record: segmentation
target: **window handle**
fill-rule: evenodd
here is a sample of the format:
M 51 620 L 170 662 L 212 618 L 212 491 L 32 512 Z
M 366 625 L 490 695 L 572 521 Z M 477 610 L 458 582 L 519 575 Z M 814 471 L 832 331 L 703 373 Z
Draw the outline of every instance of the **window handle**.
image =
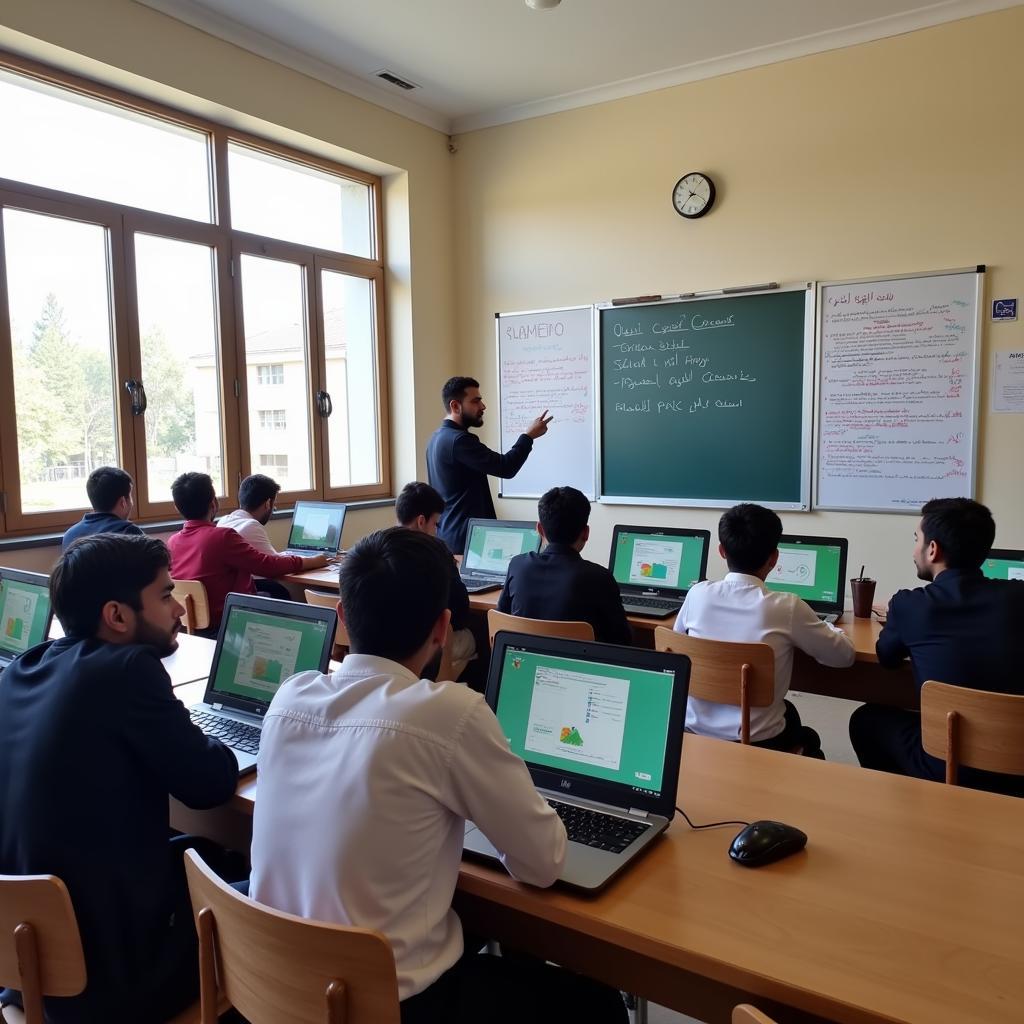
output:
M 147 406 L 147 399 L 144 387 L 141 381 L 132 378 L 125 381 L 124 385 L 129 394 L 131 403 L 131 411 L 133 416 L 139 416 L 145 413 Z
M 317 408 L 321 417 L 326 418 L 330 417 L 333 411 L 333 403 L 329 393 L 321 390 L 316 393 Z

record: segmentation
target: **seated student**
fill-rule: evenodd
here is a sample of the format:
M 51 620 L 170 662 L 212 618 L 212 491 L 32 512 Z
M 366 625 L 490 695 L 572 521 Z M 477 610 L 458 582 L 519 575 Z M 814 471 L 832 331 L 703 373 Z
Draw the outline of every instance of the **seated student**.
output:
M 756 504 L 744 503 L 727 510 L 719 520 L 719 551 L 730 570 L 722 581 L 702 581 L 689 590 L 675 624 L 675 630 L 700 638 L 725 641 L 769 644 L 775 653 L 774 702 L 768 707 L 750 709 L 750 732 L 752 745 L 786 751 L 801 749 L 804 755 L 824 759 L 818 734 L 802 724 L 795 706 L 785 698 L 791 679 L 794 648 L 798 648 L 828 667 L 849 667 L 856 657 L 853 643 L 843 631 L 818 619 L 813 610 L 795 594 L 768 591 L 763 583 L 778 561 L 782 522 L 775 512 Z M 685 728 L 694 733 L 734 741 L 739 739 L 741 720 L 740 707 L 688 698 Z
M 172 691 L 171 681 L 159 659 L 176 649 L 182 607 L 172 598 L 168 551 L 162 541 L 142 536 L 98 535 L 81 540 L 62 555 L 50 579 L 51 601 L 67 635 L 26 652 L 5 671 L 0 686 L 0 874 L 56 874 L 68 887 L 81 934 L 88 980 L 81 996 L 45 999 L 49 1024 L 166 1021 L 195 1000 L 198 987 L 197 945 L 181 857 L 182 836 L 169 844 L 169 795 L 194 808 L 210 808 L 229 800 L 237 786 L 237 761 L 228 747 L 202 733 Z
M 81 537 L 101 533 L 142 534 L 142 529 L 128 520 L 133 508 L 133 480 L 127 472 L 115 467 L 99 467 L 90 474 L 86 482 L 86 493 L 94 511 L 85 514 L 84 518 L 67 530 L 62 540 L 62 551 Z
M 632 638 L 618 586 L 608 568 L 583 559 L 580 553 L 589 538 L 590 503 L 583 493 L 572 487 L 555 487 L 544 493 L 538 504 L 538 531 L 547 543 L 542 552 L 528 552 L 515 556 L 509 564 L 506 580 L 497 605 L 499 611 L 529 618 L 568 621 L 586 621 L 593 625 L 596 641 L 628 645 Z
M 260 903 L 307 918 L 380 930 L 395 953 L 402 1022 L 626 1021 L 620 995 L 552 967 L 475 954 L 476 946 L 464 951 L 462 927 L 451 905 L 461 859 L 465 819 L 473 819 L 498 849 L 509 872 L 531 885 L 548 886 L 559 876 L 568 843 L 562 823 L 536 790 L 522 761 L 512 754 L 495 716 L 480 695 L 463 686 L 421 679 L 420 672 L 444 642 L 449 620 L 449 552 L 440 540 L 398 526 L 366 536 L 350 550 L 339 570 L 340 609 L 351 639 L 351 652 L 332 675 L 302 672 L 281 685 L 265 717 L 259 755 L 260 792 L 253 820 L 251 896 Z
M 470 661 L 477 658 L 477 641 L 470 627 L 469 596 L 453 557 L 450 561 L 448 608 L 451 614 L 452 638 L 448 641 L 452 646 L 451 654 L 458 678 Z M 440 518 L 445 508 L 444 498 L 429 484 L 417 481 L 406 484 L 397 498 L 395 507 L 396 517 L 401 526 L 436 537 Z
M 268 554 L 256 550 L 234 530 L 216 528 L 214 521 L 218 511 L 218 503 L 211 478 L 206 474 L 190 472 L 179 476 L 172 484 L 172 495 L 176 508 L 186 521 L 182 529 L 167 540 L 172 559 L 171 574 L 175 579 L 194 579 L 204 583 L 210 608 L 211 630 L 219 625 L 225 599 L 229 592 L 256 593 L 253 575 L 275 577 L 325 566 L 328 560 L 322 555 L 308 557 Z
M 269 555 L 279 554 L 270 541 L 266 526 L 274 512 L 276 499 L 281 487 L 274 479 L 262 474 L 253 474 L 241 481 L 238 493 L 239 508 L 220 518 L 216 523 L 217 527 L 233 529 L 256 550 Z M 290 600 L 291 595 L 287 588 L 272 580 L 259 578 L 254 580 L 256 592 L 276 598 Z
M 995 692 L 1024 694 L 1024 676 L 1020 667 L 1024 656 L 1024 581 L 987 579 L 980 570 L 995 538 L 995 524 L 989 508 L 967 498 L 932 499 L 923 506 L 915 537 L 913 556 L 918 578 L 929 582 L 929 586 L 899 591 L 890 600 L 886 622 L 876 643 L 877 660 L 885 667 L 899 667 L 909 655 L 917 686 L 930 680 Z M 850 717 L 850 736 L 861 766 L 939 782 L 945 779 L 945 763 L 923 752 L 919 714 L 908 710 L 865 704 Z M 960 785 L 1024 796 L 1024 779 L 961 767 Z

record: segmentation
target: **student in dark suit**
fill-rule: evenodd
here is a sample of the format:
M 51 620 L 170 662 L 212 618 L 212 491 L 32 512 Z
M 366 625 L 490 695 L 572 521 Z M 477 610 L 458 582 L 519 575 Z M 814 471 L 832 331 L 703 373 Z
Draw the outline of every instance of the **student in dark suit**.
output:
M 889 605 L 887 620 L 875 646 L 880 664 L 896 668 L 909 656 L 918 686 L 929 680 L 996 692 L 1024 694 L 1024 581 L 985 579 L 980 568 L 994 541 L 995 524 L 988 508 L 968 498 L 935 499 L 925 504 L 916 530 L 913 557 L 919 579 L 929 581 L 929 586 L 896 592 Z M 849 726 L 852 743 L 862 766 L 919 778 L 944 781 L 944 763 L 923 752 L 919 714 L 906 710 L 865 704 L 854 713 Z M 968 787 L 1024 795 L 1024 779 L 961 767 L 959 783 Z
M 117 467 L 99 467 L 90 474 L 86 482 L 86 492 L 93 510 L 67 530 L 62 540 L 62 550 L 78 539 L 98 533 L 118 533 L 139 535 L 143 532 L 137 525 L 129 521 L 134 505 L 132 476 Z
M 499 611 L 531 618 L 567 621 L 586 621 L 593 625 L 597 641 L 629 645 L 631 630 L 624 611 L 618 586 L 607 568 L 583 559 L 580 554 L 589 537 L 590 501 L 578 490 L 571 487 L 555 487 L 540 498 L 538 531 L 548 543 L 541 553 L 529 552 L 516 556 L 510 562 L 505 584 L 497 605 Z
M 67 884 L 86 956 L 87 984 L 81 996 L 45 999 L 48 1024 L 89 1024 L 94 1021 L 152 1024 L 168 1020 L 195 1000 L 198 987 L 197 944 L 180 855 L 185 845 L 204 845 L 183 836 L 169 842 L 169 795 L 194 808 L 211 808 L 231 798 L 237 785 L 237 763 L 230 749 L 199 731 L 176 696 L 160 659 L 176 649 L 182 608 L 173 598 L 166 545 L 152 538 L 104 534 L 82 539 L 66 552 L 51 573 L 51 599 L 67 635 L 26 652 L 4 672 L 0 689 L 0 874 L 55 874 Z M 209 843 L 201 850 L 204 857 L 223 852 Z

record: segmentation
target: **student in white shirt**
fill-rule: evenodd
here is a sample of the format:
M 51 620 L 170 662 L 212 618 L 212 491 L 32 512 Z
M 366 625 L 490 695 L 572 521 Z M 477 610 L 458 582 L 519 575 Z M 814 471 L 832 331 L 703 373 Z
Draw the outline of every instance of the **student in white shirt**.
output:
M 794 648 L 798 648 L 828 667 L 849 667 L 856 657 L 852 642 L 844 632 L 818 619 L 812 608 L 794 594 L 767 591 L 763 582 L 777 563 L 782 524 L 775 511 L 747 502 L 725 512 L 719 522 L 719 551 L 730 569 L 724 580 L 700 582 L 689 591 L 675 623 L 675 630 L 701 638 L 726 641 L 767 643 L 775 654 L 775 697 L 770 707 L 750 709 L 751 742 L 755 745 L 786 751 L 800 751 L 805 755 L 824 759 L 818 734 L 802 724 L 794 704 L 784 699 L 790 685 Z M 740 707 L 690 698 L 687 705 L 686 728 L 697 734 L 736 741 L 740 731 Z
M 551 966 L 513 959 L 464 952 L 461 923 L 450 906 L 460 867 L 465 819 L 472 818 L 501 853 L 506 868 L 523 882 L 546 887 L 557 879 L 567 850 L 564 826 L 535 789 L 523 762 L 512 754 L 496 718 L 479 694 L 461 685 L 420 679 L 421 669 L 442 647 L 448 629 L 449 553 L 442 542 L 423 533 L 396 527 L 367 536 L 348 553 L 339 571 L 340 611 L 349 631 L 351 652 L 333 675 L 303 672 L 282 684 L 265 717 L 259 755 L 259 794 L 253 823 L 251 896 L 257 901 L 308 918 L 377 929 L 387 937 L 395 955 L 403 1024 L 473 1021 L 565 1021 L 568 1006 L 573 1020 L 626 1021 L 619 993 Z
M 233 529 L 251 546 L 262 553 L 276 556 L 280 554 L 272 545 L 265 527 L 275 509 L 276 497 L 281 488 L 275 480 L 263 474 L 254 474 L 245 478 L 240 484 L 238 494 L 239 508 L 220 518 L 217 522 L 217 527 Z M 292 595 L 284 585 L 273 580 L 258 578 L 254 580 L 256 592 L 265 596 L 286 600 L 292 599 Z

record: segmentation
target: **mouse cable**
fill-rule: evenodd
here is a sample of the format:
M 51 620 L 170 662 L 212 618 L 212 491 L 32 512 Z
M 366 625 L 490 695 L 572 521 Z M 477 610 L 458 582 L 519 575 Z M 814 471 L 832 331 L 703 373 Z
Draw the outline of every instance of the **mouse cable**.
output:
M 678 804 L 675 808 L 683 817 L 692 829 L 697 830 L 727 826 L 728 825 L 737 825 L 747 827 L 752 823 L 746 821 L 732 820 L 721 821 L 704 824 L 694 824 L 683 809 Z

